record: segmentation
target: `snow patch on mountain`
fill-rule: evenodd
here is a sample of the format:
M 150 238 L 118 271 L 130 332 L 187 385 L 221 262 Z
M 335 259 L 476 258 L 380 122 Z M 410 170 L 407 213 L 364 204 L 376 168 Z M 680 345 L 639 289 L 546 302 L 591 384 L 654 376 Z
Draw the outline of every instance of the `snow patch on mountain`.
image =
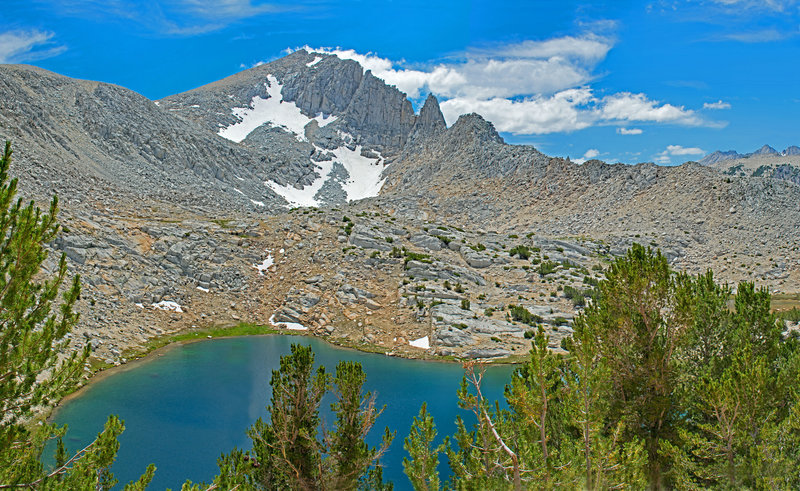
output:
M 272 191 L 281 196 L 287 201 L 290 206 L 305 207 L 317 207 L 321 204 L 315 197 L 324 184 L 328 179 L 333 167 L 333 161 L 321 162 L 317 164 L 317 171 L 320 176 L 311 184 L 299 189 L 291 185 L 280 185 L 273 181 L 264 182 Z
M 378 158 L 371 158 L 361 155 L 362 147 L 358 145 L 355 150 L 351 150 L 346 147 L 340 147 L 332 152 L 335 156 L 334 161 L 340 163 L 347 171 L 350 177 L 342 186 L 347 195 L 347 200 L 352 201 L 377 196 L 385 181 L 381 176 L 384 169 L 383 159 L 378 153 Z
M 315 196 L 330 178 L 334 163 L 338 163 L 343 166 L 349 176 L 346 182 L 340 183 L 347 196 L 347 201 L 354 201 L 378 195 L 385 181 L 381 176 L 385 166 L 383 158 L 377 151 L 374 157 L 362 156 L 362 146 L 358 145 L 353 149 L 342 146 L 330 152 L 334 155 L 333 160 L 315 163 L 319 177 L 310 184 L 302 188 L 297 188 L 291 185 L 281 185 L 273 181 L 264 182 L 272 191 L 281 196 L 288 202 L 289 206 L 310 207 L 318 207 L 321 203 Z M 318 151 L 325 152 L 322 148 L 315 146 Z
M 333 115 L 325 116 L 321 113 L 311 119 L 300 111 L 294 102 L 283 100 L 282 91 L 283 87 L 273 75 L 268 75 L 265 85 L 269 97 L 265 99 L 259 96 L 253 96 L 249 107 L 234 107 L 231 111 L 240 121 L 220 129 L 218 135 L 238 143 L 242 141 L 255 129 L 265 124 L 280 127 L 294 134 L 299 141 L 307 141 L 305 134 L 305 126 L 313 120 L 317 121 L 320 127 L 326 126 L 338 118 Z

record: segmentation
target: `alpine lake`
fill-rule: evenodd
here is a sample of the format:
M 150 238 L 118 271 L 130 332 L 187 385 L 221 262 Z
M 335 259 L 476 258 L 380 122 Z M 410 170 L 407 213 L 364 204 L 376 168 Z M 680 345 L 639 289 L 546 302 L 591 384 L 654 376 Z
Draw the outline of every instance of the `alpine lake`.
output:
M 122 486 L 140 475 L 151 462 L 158 467 L 149 489 L 179 489 L 186 480 L 210 482 L 218 471 L 217 458 L 235 448 L 250 449 L 251 443 L 245 432 L 259 416 L 268 421 L 267 407 L 271 393 L 269 382 L 273 370 L 278 369 L 280 357 L 289 353 L 291 344 L 296 343 L 313 347 L 316 364 L 324 365 L 329 373 L 333 373 L 339 360 L 360 361 L 368 377 L 364 389 L 376 394 L 377 407 L 387 406 L 368 437 L 368 443 L 378 446 L 385 426 L 396 432 L 395 440 L 381 461 L 384 467 L 384 480 L 392 481 L 398 490 L 412 489 L 403 471 L 402 461 L 406 454 L 402 444 L 424 400 L 437 425 L 439 441 L 455 432 L 455 421 L 458 414 L 469 424 L 475 420 L 472 414 L 457 407 L 457 390 L 464 373 L 460 363 L 411 360 L 341 348 L 308 336 L 266 335 L 224 338 L 177 345 L 153 353 L 144 359 L 114 369 L 63 402 L 52 415 L 52 422 L 70 427 L 64 440 L 69 451 L 77 451 L 95 438 L 109 415 L 114 414 L 124 420 L 126 429 L 120 438 L 120 450 L 112 470 Z M 481 386 L 486 398 L 502 400 L 503 391 L 514 369 L 512 365 L 488 366 Z M 325 425 L 332 426 L 333 417 L 329 407 L 334 398 L 329 394 L 323 401 L 321 415 Z M 450 475 L 445 456 L 441 454 L 440 477 Z

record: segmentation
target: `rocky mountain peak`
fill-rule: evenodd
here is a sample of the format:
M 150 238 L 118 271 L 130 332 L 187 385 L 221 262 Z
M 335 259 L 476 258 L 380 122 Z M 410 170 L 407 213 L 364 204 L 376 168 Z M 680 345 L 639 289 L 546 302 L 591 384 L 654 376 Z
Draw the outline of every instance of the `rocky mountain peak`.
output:
M 716 151 L 706 156 L 698 161 L 699 164 L 708 166 L 722 161 L 729 160 L 737 159 L 742 157 L 742 155 L 733 150 L 727 151 Z
M 486 143 L 491 142 L 499 144 L 504 144 L 505 142 L 495 129 L 492 123 L 486 120 L 480 115 L 476 113 L 469 113 L 471 114 L 461 115 L 458 119 L 448 131 L 449 135 L 456 141 L 471 140 L 477 143 Z
M 751 155 L 779 155 L 779 153 L 776 149 L 766 144 L 759 149 L 752 153 Z
M 793 145 L 788 147 L 782 152 L 782 155 L 786 156 L 791 155 L 800 155 L 800 147 Z
M 437 99 L 433 94 L 429 94 L 420 111 L 417 123 L 418 126 L 437 132 L 446 128 L 446 124 Z
M 431 139 L 446 130 L 446 124 L 435 95 L 429 94 L 421 109 L 407 142 L 407 148 L 414 148 L 423 142 Z

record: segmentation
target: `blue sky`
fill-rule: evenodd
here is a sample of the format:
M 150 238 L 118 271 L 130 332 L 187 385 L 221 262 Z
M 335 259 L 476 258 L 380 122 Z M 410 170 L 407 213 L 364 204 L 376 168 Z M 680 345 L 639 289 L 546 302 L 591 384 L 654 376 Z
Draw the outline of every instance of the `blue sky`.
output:
M 510 143 L 531 143 L 545 153 L 577 159 L 596 157 L 607 161 L 681 163 L 718 149 L 748 152 L 768 143 L 779 150 L 800 142 L 800 0 L 673 0 L 588 2 L 571 0 L 550 1 L 346 0 L 267 1 L 252 0 L 5 0 L 0 11 L 0 63 L 30 63 L 68 76 L 116 83 L 156 99 L 200 86 L 304 46 L 360 60 L 378 75 L 408 93 L 417 105 L 430 91 L 438 96 L 449 124 L 462 112 L 479 112 L 492 121 Z

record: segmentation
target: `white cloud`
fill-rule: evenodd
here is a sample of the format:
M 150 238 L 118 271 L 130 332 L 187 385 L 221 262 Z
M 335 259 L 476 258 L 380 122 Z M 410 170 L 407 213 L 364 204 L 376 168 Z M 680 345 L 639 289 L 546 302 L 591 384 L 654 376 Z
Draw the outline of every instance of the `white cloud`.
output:
M 133 23 L 137 28 L 169 36 L 194 36 L 215 31 L 242 20 L 270 13 L 295 10 L 300 7 L 280 5 L 250 0 L 152 0 L 148 1 L 134 0 L 38 0 L 61 14 L 86 19 L 113 19 Z
M 405 92 L 413 99 L 418 98 L 425 87 L 439 96 L 488 99 L 496 97 L 511 97 L 535 94 L 548 94 L 587 83 L 593 78 L 591 71 L 604 58 L 613 45 L 608 39 L 592 35 L 580 37 L 568 36 L 542 41 L 530 41 L 489 49 L 473 50 L 466 53 L 464 62 L 437 65 L 428 70 L 395 69 L 392 61 L 369 53 L 365 55 L 339 48 L 303 48 L 311 52 L 334 54 L 343 59 L 354 59 L 377 77 Z
M 485 100 L 466 98 L 455 98 L 443 101 L 440 106 L 446 121 L 451 125 L 462 114 L 476 112 L 493 123 L 498 131 L 520 134 L 542 134 L 571 131 L 591 126 L 594 121 L 591 111 L 581 108 L 592 101 L 591 89 L 585 88 L 563 90 L 551 96 L 535 96 L 519 101 L 500 98 Z
M 714 110 L 729 109 L 731 108 L 731 104 L 720 100 L 719 101 L 711 103 L 704 103 L 703 105 L 703 109 L 712 109 Z
M 596 149 L 589 149 L 584 153 L 582 158 L 576 159 L 572 162 L 574 162 L 578 164 L 582 164 L 589 160 L 593 159 L 600 155 L 600 152 Z
M 617 134 L 624 135 L 639 135 L 643 133 L 643 130 L 639 128 L 630 128 L 630 129 L 622 127 L 620 127 L 616 129 Z
M 249 64 L 242 63 L 240 64 L 240 68 L 244 69 L 248 69 L 258 67 L 268 62 L 261 60 L 263 61 L 258 61 L 254 63 L 247 65 Z
M 680 145 L 668 145 L 666 149 L 655 156 L 654 159 L 655 163 L 663 164 L 667 164 L 671 163 L 671 156 L 702 155 L 706 153 L 705 151 L 697 147 L 684 147 Z
M 473 55 L 483 55 L 489 57 L 540 58 L 567 57 L 596 63 L 604 59 L 612 45 L 607 38 L 593 35 L 586 35 L 581 37 L 567 36 L 541 41 L 528 40 L 523 42 L 498 48 L 488 49 L 474 49 L 469 51 Z
M 645 121 L 663 123 L 667 122 L 695 126 L 702 124 L 701 119 L 695 115 L 694 111 L 668 104 L 662 104 L 648 99 L 645 94 L 635 94 L 623 92 L 603 97 L 602 119 L 613 121 Z
M 62 46 L 48 46 L 52 44 L 53 32 L 34 30 L 15 30 L 0 33 L 0 63 L 15 63 L 40 59 L 51 57 L 63 52 L 66 48 Z
M 692 111 L 648 99 L 644 94 L 621 93 L 597 99 L 590 88 L 583 87 L 576 89 L 568 89 L 549 96 L 535 96 L 520 100 L 497 98 L 487 100 L 467 98 L 454 98 L 443 101 L 440 105 L 446 121 L 451 125 L 461 114 L 476 112 L 493 123 L 498 131 L 516 134 L 542 134 L 580 130 L 594 125 L 613 124 L 638 121 L 692 125 L 700 125 L 703 121 Z
M 701 155 L 706 153 L 705 151 L 699 148 L 695 147 L 683 147 L 679 145 L 667 145 L 667 151 L 672 155 Z
M 642 122 L 677 124 L 691 126 L 716 125 L 704 120 L 691 109 L 650 99 L 643 93 L 622 92 L 596 97 L 590 85 L 595 67 L 604 60 L 614 43 L 609 38 L 587 34 L 580 36 L 566 36 L 540 41 L 527 41 L 498 47 L 470 50 L 458 61 L 450 61 L 423 68 L 403 68 L 403 62 L 395 62 L 372 53 L 362 54 L 351 49 L 302 47 L 310 52 L 335 55 L 343 59 L 355 60 L 377 77 L 407 94 L 412 99 L 418 99 L 430 92 L 440 98 L 440 106 L 448 124 L 453 124 L 459 115 L 475 112 L 492 122 L 498 131 L 519 134 L 542 134 L 573 131 L 596 125 Z M 620 134 L 641 134 L 642 130 L 621 128 Z

